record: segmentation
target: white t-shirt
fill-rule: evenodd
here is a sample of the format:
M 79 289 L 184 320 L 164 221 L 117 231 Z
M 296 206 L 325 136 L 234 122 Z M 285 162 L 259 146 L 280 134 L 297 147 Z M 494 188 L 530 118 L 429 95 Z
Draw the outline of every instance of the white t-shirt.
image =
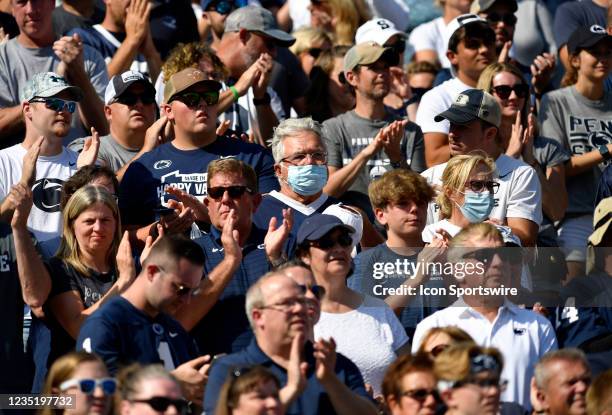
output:
M 416 326 L 411 352 L 415 353 L 419 348 L 426 333 L 434 327 L 456 326 L 467 332 L 475 341 L 478 345 L 486 347 L 496 347 L 502 352 L 504 363 L 501 378 L 509 381 L 508 387 L 501 395 L 501 401 L 517 402 L 526 408 L 530 408 L 530 380 L 533 375 L 535 365 L 545 353 L 558 348 L 555 333 L 549 321 L 544 317 L 529 310 L 522 309 L 506 300 L 499 310 L 496 318 L 492 323 L 482 315 L 466 305 L 461 297 L 454 304 L 427 317 Z
M 449 130 L 449 123 L 447 119 L 440 122 L 434 121 L 434 117 L 450 108 L 451 105 L 459 94 L 464 91 L 473 88 L 467 85 L 457 78 L 452 78 L 427 92 L 423 95 L 418 108 L 416 116 L 416 122 L 421 128 L 423 133 L 436 132 L 448 134 Z
M 62 213 L 60 209 L 60 200 L 63 183 L 76 172 L 78 154 L 71 150 L 64 148 L 61 154 L 54 156 L 39 156 L 36 165 L 36 179 L 32 188 L 33 196 L 33 205 L 28 220 L 28 228 L 40 242 L 59 236 L 62 228 Z M 27 151 L 21 144 L 18 144 L 0 151 L 0 198 L 4 199 L 10 191 L 12 186 L 20 180 L 22 172 L 23 158 Z
M 496 159 L 496 170 L 500 187 L 494 196 L 495 206 L 490 214 L 490 218 L 496 218 L 503 222 L 509 217 L 527 219 L 539 225 L 542 220 L 541 191 L 539 179 L 534 169 L 521 161 L 503 154 Z M 433 186 L 442 186 L 441 177 L 447 163 L 443 163 L 435 166 L 423 172 L 422 176 L 426 178 L 429 184 Z M 432 201 L 428 207 L 427 224 L 433 224 L 439 220 L 438 212 L 440 207 Z
M 422 232 L 422 240 L 426 243 L 430 243 L 434 239 L 434 235 L 437 235 L 437 230 L 442 229 L 448 232 L 451 237 L 453 237 L 460 232 L 462 228 L 458 226 L 453 224 L 446 219 L 427 225 Z
M 358 309 L 345 313 L 332 313 L 322 312 L 319 321 L 314 327 L 314 335 L 316 339 L 333 337 L 337 345 L 337 351 L 353 361 L 361 372 L 365 382 L 373 387 L 374 396 L 380 395 L 382 382 L 386 369 L 397 358 L 396 351 L 407 342 L 408 338 L 404 329 L 396 316 L 384 301 L 366 295 Z
M 431 21 L 422 24 L 413 29 L 409 37 L 408 42 L 414 49 L 415 53 L 424 50 L 433 50 L 437 52 L 438 60 L 443 68 L 450 68 L 451 65 L 446 55 L 448 48 L 446 32 L 446 25 L 442 16 Z

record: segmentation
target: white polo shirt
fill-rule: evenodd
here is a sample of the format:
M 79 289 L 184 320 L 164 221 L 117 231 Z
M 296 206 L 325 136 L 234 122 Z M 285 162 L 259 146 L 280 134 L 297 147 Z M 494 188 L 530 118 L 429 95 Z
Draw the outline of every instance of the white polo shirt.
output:
M 520 160 L 501 154 L 496 161 L 496 170 L 500 187 L 494 196 L 495 206 L 490 214 L 490 218 L 496 218 L 503 222 L 508 218 L 520 218 L 529 220 L 539 225 L 542 220 L 541 191 L 539 179 L 534 169 Z M 441 178 L 447 163 L 443 163 L 432 167 L 420 174 L 427 179 L 430 185 L 441 189 L 442 182 Z M 439 206 L 432 201 L 428 207 L 427 225 L 432 224 L 439 221 Z
M 468 333 L 478 345 L 485 347 L 496 347 L 502 352 L 504 360 L 504 367 L 501 375 L 502 379 L 508 380 L 508 386 L 501 396 L 502 401 L 519 403 L 526 408 L 530 408 L 530 381 L 533 375 L 535 365 L 544 354 L 558 347 L 553 327 L 546 318 L 534 312 L 520 308 L 506 299 L 503 305 L 499 308 L 497 317 L 491 322 L 470 307 L 460 298 L 454 304 L 427 317 L 417 325 L 412 344 L 412 353 L 416 352 L 420 346 L 423 338 L 429 329 L 436 327 L 453 326 L 459 327 Z
M 420 126 L 423 133 L 435 132 L 448 134 L 450 126 L 448 120 L 444 120 L 439 122 L 434 121 L 434 117 L 450 108 L 451 105 L 459 94 L 464 91 L 473 88 L 455 77 L 437 86 L 424 94 L 419 104 L 416 116 L 416 123 Z

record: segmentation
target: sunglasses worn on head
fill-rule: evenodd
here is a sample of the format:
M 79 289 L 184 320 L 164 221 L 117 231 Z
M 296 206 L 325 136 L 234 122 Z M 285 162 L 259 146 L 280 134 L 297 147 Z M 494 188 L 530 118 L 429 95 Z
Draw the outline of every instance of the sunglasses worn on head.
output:
M 174 406 L 178 412 L 178 413 L 183 415 L 188 413 L 188 402 L 183 399 L 173 399 L 165 397 L 156 396 L 148 399 L 132 400 L 130 402 L 137 403 L 145 403 L 149 405 L 152 409 L 158 412 L 165 412 L 169 406 Z
M 239 198 L 246 193 L 252 194 L 253 190 L 247 186 L 241 185 L 239 186 L 233 186 L 223 187 L 221 186 L 208 188 L 207 193 L 209 197 L 216 200 L 221 199 L 227 191 L 230 198 L 235 199 Z
M 508 99 L 513 90 L 518 98 L 525 98 L 529 93 L 529 86 L 526 84 L 515 84 L 514 86 L 504 85 L 500 85 L 492 87 L 493 92 L 502 99 Z
M 494 181 L 472 180 L 467 183 L 466 187 L 474 192 L 479 193 L 487 189 L 490 193 L 495 194 L 499 190 L 500 184 Z
M 50 109 L 56 112 L 60 112 L 61 111 L 66 110 L 70 113 L 75 113 L 77 102 L 73 101 L 64 100 L 59 98 L 35 98 L 29 101 L 30 102 L 45 103 L 46 108 Z
M 100 379 L 74 379 L 68 380 L 60 384 L 60 389 L 62 392 L 72 387 L 77 386 L 80 391 L 88 395 L 92 395 L 94 392 L 97 386 L 101 387 L 105 395 L 112 395 L 115 393 L 117 384 L 116 380 L 112 378 L 104 378 Z
M 207 92 L 186 92 L 179 95 L 173 97 L 171 101 L 177 100 L 183 103 L 190 108 L 193 109 L 197 108 L 200 104 L 202 100 L 209 106 L 216 105 L 219 99 L 219 91 L 209 91 Z
M 511 26 L 516 26 L 517 18 L 514 13 L 501 14 L 496 12 L 491 12 L 486 15 L 486 20 L 492 24 L 496 24 L 501 21 L 505 24 Z
M 416 400 L 422 402 L 426 400 L 428 396 L 432 395 L 437 402 L 438 398 L 438 394 L 436 389 L 428 389 L 422 388 L 424 389 L 417 389 L 405 391 L 401 393 L 402 396 L 406 396 Z
M 309 291 L 319 300 L 320 300 L 324 297 L 325 293 L 325 288 L 319 285 L 309 285 L 311 286 L 306 285 L 298 284 L 303 294 L 306 294 L 307 291 Z
M 149 93 L 135 94 L 126 92 L 117 97 L 111 102 L 115 102 L 130 106 L 134 105 L 139 101 L 144 105 L 149 105 L 155 103 L 155 97 L 153 93 L 147 92 Z
M 327 250 L 332 248 L 337 244 L 344 248 L 348 247 L 352 245 L 352 239 L 349 235 L 345 234 L 341 234 L 335 239 L 330 236 L 331 235 L 326 235 L 319 239 L 315 241 L 310 241 L 311 245 L 323 250 Z

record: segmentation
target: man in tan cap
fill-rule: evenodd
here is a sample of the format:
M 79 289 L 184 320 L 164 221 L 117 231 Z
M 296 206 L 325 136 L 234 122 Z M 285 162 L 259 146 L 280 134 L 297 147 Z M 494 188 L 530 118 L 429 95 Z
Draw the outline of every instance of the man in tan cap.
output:
M 278 188 L 278 182 L 274 175 L 272 155 L 260 146 L 216 135 L 217 106 L 221 84 L 208 79 L 203 72 L 194 68 L 188 68 L 173 75 L 166 83 L 161 111 L 174 130 L 174 140 L 160 145 L 131 163 L 122 180 L 120 190 L 120 205 L 123 223 L 137 230 L 138 239 L 144 242 L 152 224 L 167 215 L 162 222 L 168 230 L 181 232 L 189 230 L 194 220 L 208 222 L 207 214 L 200 209 L 193 210 L 187 207 L 173 214 L 164 209 L 169 199 L 166 188 L 173 187 L 202 201 L 206 195 L 207 178 L 206 171 L 209 163 L 215 159 L 232 157 L 243 161 L 253 167 L 257 174 L 260 190 L 265 193 Z
M 348 84 L 354 89 L 356 96 L 356 108 L 323 122 L 323 131 L 327 141 L 329 180 L 324 189 L 325 193 L 360 208 L 373 216 L 367 192 L 367 187 L 371 180 L 381 176 L 388 170 L 399 168 L 405 168 L 420 172 L 425 169 L 423 136 L 419 126 L 388 111 L 383 102 L 385 96 L 389 93 L 391 80 L 389 68 L 398 63 L 397 53 L 374 42 L 365 42 L 352 47 L 347 53 L 344 60 L 344 75 Z

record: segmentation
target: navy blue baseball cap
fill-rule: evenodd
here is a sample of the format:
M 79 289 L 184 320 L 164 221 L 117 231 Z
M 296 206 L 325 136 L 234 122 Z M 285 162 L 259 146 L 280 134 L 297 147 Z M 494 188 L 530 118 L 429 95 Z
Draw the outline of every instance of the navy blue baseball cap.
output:
M 611 44 L 612 36 L 609 35 L 604 27 L 597 25 L 592 25 L 589 27 L 578 27 L 571 35 L 567 43 L 567 49 L 570 54 L 574 54 L 578 52 L 582 49 L 587 49 L 604 40 Z
M 297 233 L 297 244 L 299 245 L 306 241 L 315 241 L 319 239 L 335 228 L 340 227 L 345 229 L 350 233 L 356 232 L 354 228 L 343 223 L 338 217 L 324 214 L 313 214 L 304 220 Z

